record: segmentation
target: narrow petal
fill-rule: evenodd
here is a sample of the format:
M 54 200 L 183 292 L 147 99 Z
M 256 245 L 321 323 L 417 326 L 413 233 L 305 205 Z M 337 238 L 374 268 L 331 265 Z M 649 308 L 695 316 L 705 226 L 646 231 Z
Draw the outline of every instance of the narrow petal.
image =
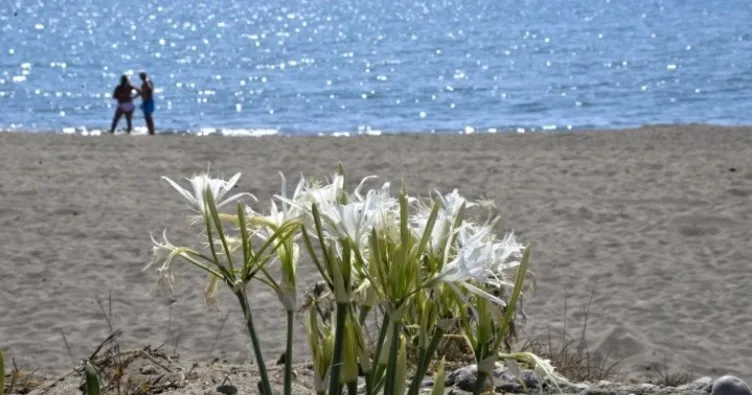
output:
M 364 185 L 367 181 L 372 179 L 379 178 L 375 175 L 369 175 L 371 176 L 364 177 L 356 188 L 354 189 L 353 194 L 358 200 L 363 200 L 363 197 L 360 192 Z
M 208 177 L 204 175 L 199 175 L 191 178 L 189 180 L 193 188 L 194 195 L 194 199 L 198 207 L 199 211 L 203 212 L 204 208 L 204 192 L 208 186 Z
M 301 173 L 299 181 L 293 194 L 293 199 L 294 199 L 300 195 L 303 190 L 305 186 L 306 181 L 304 176 Z
M 280 192 L 281 190 L 281 195 L 286 197 L 287 193 L 287 184 L 286 179 L 283 173 L 281 171 L 277 173 L 280 175 L 281 181 Z
M 184 197 L 190 202 L 194 205 L 198 204 L 194 196 L 187 190 L 183 188 L 175 182 L 169 178 L 164 176 L 160 178 L 165 180 Z
M 466 282 L 461 285 L 470 292 L 478 296 L 493 302 L 502 307 L 506 307 L 506 302 L 503 300 L 467 282 Z
M 238 173 L 234 174 L 230 179 L 226 181 L 222 181 L 222 185 L 221 187 L 215 196 L 216 200 L 221 200 L 224 195 L 228 192 L 236 185 L 241 175 L 239 171 Z
M 245 196 L 249 196 L 250 197 L 255 201 L 257 201 L 257 198 L 252 194 L 247 192 L 243 192 L 232 196 L 222 201 L 217 204 L 217 208 L 220 208 L 224 206 Z

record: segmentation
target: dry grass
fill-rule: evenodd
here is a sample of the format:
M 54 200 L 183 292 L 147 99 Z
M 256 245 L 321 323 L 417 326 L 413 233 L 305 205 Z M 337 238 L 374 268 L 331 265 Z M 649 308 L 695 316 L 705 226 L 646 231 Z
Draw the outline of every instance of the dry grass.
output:
M 670 368 L 665 360 L 663 363 L 650 365 L 646 368 L 650 371 L 653 372 L 654 376 L 650 381 L 650 383 L 657 385 L 669 387 L 676 387 L 690 383 L 696 379 L 695 375 L 683 369 Z
M 121 350 L 118 341 L 121 331 L 117 330 L 106 338 L 87 359 L 96 369 L 102 382 L 102 393 L 107 394 L 130 395 L 146 395 L 163 393 L 171 389 L 179 388 L 184 385 L 185 376 L 179 366 L 160 350 L 147 347 L 141 349 Z M 55 390 L 59 383 L 78 379 L 79 389 L 83 390 L 85 385 L 84 364 L 82 363 L 54 380 L 46 380 L 47 384 L 41 391 L 34 394 L 43 395 Z M 24 393 L 8 391 L 9 394 Z
M 553 336 L 550 332 L 545 341 L 537 340 L 526 340 L 520 348 L 521 351 L 529 351 L 545 359 L 549 359 L 556 368 L 558 373 L 574 382 L 582 382 L 586 381 L 593 382 L 618 378 L 617 366 L 620 361 L 611 359 L 608 354 L 604 356 L 595 355 L 588 351 L 588 322 L 590 309 L 594 293 L 593 291 L 587 304 L 583 309 L 583 322 L 576 337 L 571 337 L 566 325 L 568 313 L 567 304 L 565 300 L 564 315 L 565 328 L 559 336 Z
M 18 368 L 13 360 L 13 368 L 6 381 L 5 394 L 25 394 L 32 393 L 42 395 L 59 390 L 59 383 L 78 380 L 80 390 L 83 391 L 85 384 L 84 364 L 88 360 L 96 369 L 103 385 L 101 393 L 124 395 L 146 395 L 162 393 L 170 389 L 179 388 L 184 384 L 185 376 L 180 366 L 162 351 L 162 345 L 154 350 L 149 346 L 140 349 L 122 350 L 118 341 L 122 333 L 120 330 L 113 330 L 112 303 L 112 295 L 110 294 L 107 301 L 107 308 L 100 298 L 96 297 L 97 304 L 110 330 L 110 334 L 94 350 L 85 361 L 75 361 L 63 331 L 62 338 L 72 362 L 75 367 L 59 377 L 53 379 L 34 376 L 34 372 L 28 373 Z
M 43 378 L 37 377 L 35 371 L 27 371 L 18 367 L 15 360 L 13 358 L 12 363 L 13 368 L 11 369 L 10 373 L 5 376 L 5 381 L 6 385 L 5 392 L 7 394 L 28 394 L 34 390 L 40 388 L 43 382 Z M 0 372 L 0 374 L 5 374 L 5 372 Z

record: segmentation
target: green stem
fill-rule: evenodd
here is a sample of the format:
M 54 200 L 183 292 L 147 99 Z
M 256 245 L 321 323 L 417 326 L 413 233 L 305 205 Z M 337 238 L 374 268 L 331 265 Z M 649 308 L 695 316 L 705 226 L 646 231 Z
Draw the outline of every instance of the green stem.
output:
M 372 394 L 371 387 L 372 385 L 371 380 L 371 376 L 370 372 L 366 374 L 365 375 L 365 395 L 370 395 Z M 376 369 L 376 366 L 372 366 L 372 370 Z
M 427 348 L 421 350 L 421 358 L 419 361 L 416 372 L 411 384 L 408 395 L 417 395 L 419 392 L 421 384 L 430 363 L 437 349 L 440 342 L 443 338 L 444 330 L 437 328 Z
M 292 352 L 293 337 L 294 311 L 287 311 L 287 329 L 285 370 L 284 375 L 284 395 L 292 395 L 292 378 L 293 350 Z
M 245 287 L 241 287 L 239 290 L 235 291 L 237 297 L 241 305 L 246 321 L 247 327 L 251 340 L 259 371 L 261 378 L 260 386 L 262 390 L 262 395 L 272 395 L 271 387 L 266 367 L 261 350 L 260 343 L 256 333 Z
M 348 395 L 357 395 L 358 391 L 357 386 L 357 381 L 355 381 L 347 384 L 348 391 Z
M 384 343 L 386 339 L 390 325 L 389 314 L 384 314 L 383 320 L 380 329 L 378 341 L 376 349 L 376 353 L 374 356 L 374 360 L 377 364 L 379 360 L 380 362 L 381 354 L 383 351 Z
M 370 380 L 367 380 L 366 395 L 371 395 L 376 389 L 376 385 L 379 380 L 383 370 L 379 364 L 381 354 L 388 331 L 390 323 L 388 314 L 384 314 L 384 318 L 380 330 L 378 341 L 375 348 L 374 363 L 370 373 Z
M 395 395 L 394 391 L 396 387 L 396 373 L 400 339 L 401 325 L 399 322 L 392 322 L 392 328 L 393 334 L 391 343 L 386 375 L 386 384 L 384 390 L 384 395 Z
M 488 376 L 488 372 L 485 372 L 481 365 L 484 365 L 484 362 L 488 356 L 489 352 L 487 343 L 483 343 L 480 339 L 485 338 L 481 336 L 478 342 L 477 349 L 478 351 L 476 361 L 477 374 L 476 383 L 473 393 L 475 395 L 480 395 L 483 391 L 485 385 L 485 381 Z
M 483 391 L 484 386 L 487 375 L 487 373 L 483 372 L 479 369 L 478 368 L 477 375 L 477 379 L 473 394 L 476 395 L 480 395 Z
M 328 395 L 339 395 L 341 392 L 340 379 L 340 375 L 342 360 L 345 324 L 348 307 L 348 303 L 337 303 L 336 319 L 335 338 L 331 370 Z

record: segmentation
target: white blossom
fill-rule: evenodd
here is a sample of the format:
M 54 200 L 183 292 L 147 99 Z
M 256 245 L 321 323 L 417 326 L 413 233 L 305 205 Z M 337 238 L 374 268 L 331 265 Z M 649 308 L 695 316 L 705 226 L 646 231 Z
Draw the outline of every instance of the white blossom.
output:
M 218 209 L 244 196 L 254 197 L 249 193 L 241 193 L 225 198 L 225 195 L 235 186 L 242 173 L 237 173 L 228 180 L 209 177 L 208 173 L 202 173 L 186 179 L 190 182 L 192 191 L 184 188 L 168 177 L 163 176 L 162 179 L 164 179 L 184 197 L 188 200 L 193 209 L 206 216 L 204 196 L 205 191 L 209 190 L 215 202 L 217 210 Z

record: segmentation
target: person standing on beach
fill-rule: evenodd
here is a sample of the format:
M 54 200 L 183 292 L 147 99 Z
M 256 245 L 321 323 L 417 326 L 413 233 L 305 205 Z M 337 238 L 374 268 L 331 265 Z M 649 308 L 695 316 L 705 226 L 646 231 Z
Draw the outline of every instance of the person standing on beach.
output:
M 153 97 L 153 82 L 148 78 L 147 73 L 142 71 L 139 75 L 142 82 L 140 93 L 142 100 L 141 108 L 143 112 L 149 135 L 155 135 L 155 129 L 152 115 L 155 109 L 155 105 Z
M 120 84 L 115 89 L 112 96 L 118 103 L 111 126 L 110 133 L 113 135 L 121 117 L 125 115 L 127 126 L 127 133 L 130 134 L 132 129 L 132 115 L 135 108 L 133 101 L 132 91 L 136 90 L 131 84 L 126 74 L 121 76 Z

